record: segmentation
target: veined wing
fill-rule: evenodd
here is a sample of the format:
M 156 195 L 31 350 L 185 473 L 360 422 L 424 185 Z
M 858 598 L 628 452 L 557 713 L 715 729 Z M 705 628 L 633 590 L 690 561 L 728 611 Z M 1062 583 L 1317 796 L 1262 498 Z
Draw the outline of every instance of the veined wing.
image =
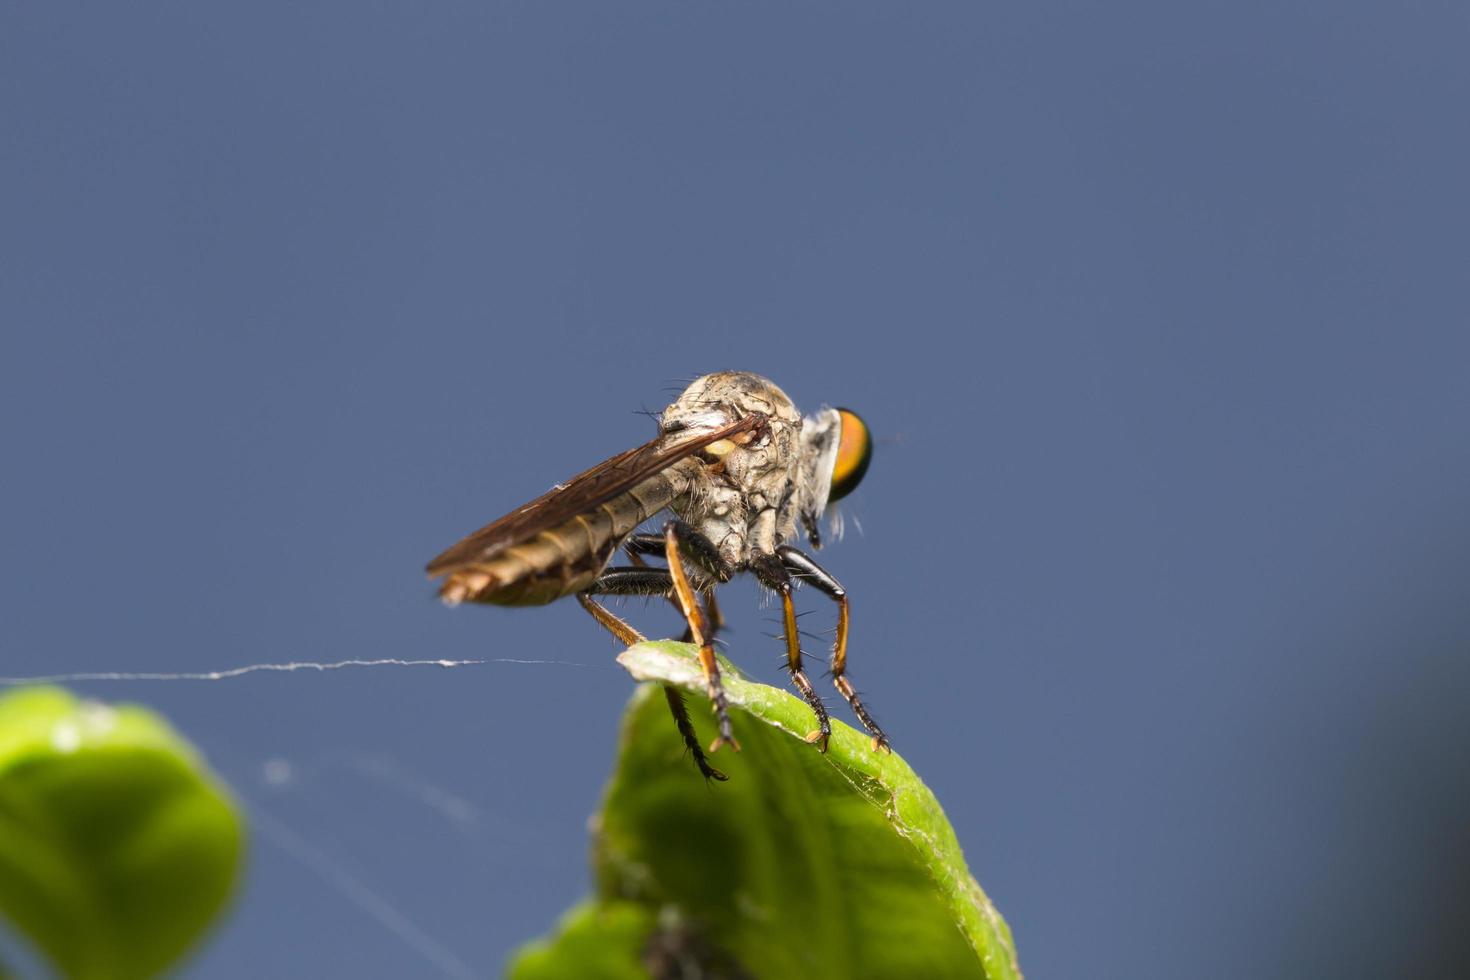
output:
M 752 414 L 713 429 L 662 434 L 647 443 L 603 461 L 507 515 L 464 538 L 431 561 L 426 568 L 431 577 L 442 576 L 460 566 L 484 562 L 505 549 L 593 509 L 683 459 L 716 442 L 757 428 L 766 418 L 760 414 Z

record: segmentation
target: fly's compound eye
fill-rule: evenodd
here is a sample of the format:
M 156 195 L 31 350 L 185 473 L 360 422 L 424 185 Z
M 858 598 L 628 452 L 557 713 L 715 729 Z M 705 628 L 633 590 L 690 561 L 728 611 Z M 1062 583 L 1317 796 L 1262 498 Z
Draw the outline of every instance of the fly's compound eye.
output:
M 847 409 L 838 408 L 840 423 L 839 443 L 834 464 L 828 500 L 834 501 L 847 495 L 855 489 L 867 471 L 872 457 L 873 445 L 871 435 L 867 426 L 857 414 Z

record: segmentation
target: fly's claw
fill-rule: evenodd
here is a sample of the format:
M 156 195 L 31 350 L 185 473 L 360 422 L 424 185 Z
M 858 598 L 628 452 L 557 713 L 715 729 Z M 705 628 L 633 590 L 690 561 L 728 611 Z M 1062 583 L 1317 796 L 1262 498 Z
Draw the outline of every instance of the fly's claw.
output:
M 804 739 L 807 743 L 816 745 L 819 752 L 825 754 L 828 750 L 829 733 L 819 729 L 807 734 Z
M 706 689 L 712 703 L 717 725 L 717 734 L 707 751 L 712 754 L 728 743 L 736 753 L 740 751 L 740 747 L 734 736 L 728 712 L 726 696 L 716 674 Z
M 880 751 L 891 755 L 892 751 L 886 736 L 880 733 L 872 736 L 871 743 L 871 747 L 874 752 Z
M 728 744 L 734 752 L 741 752 L 739 742 L 731 735 L 725 734 L 721 734 L 716 736 L 710 745 L 707 751 L 711 754 L 715 753 L 723 746 Z

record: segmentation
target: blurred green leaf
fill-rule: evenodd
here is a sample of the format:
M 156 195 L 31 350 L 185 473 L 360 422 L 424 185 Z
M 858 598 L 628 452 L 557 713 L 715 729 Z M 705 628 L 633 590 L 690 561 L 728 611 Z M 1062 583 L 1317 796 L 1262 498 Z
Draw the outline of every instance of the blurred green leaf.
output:
M 868 737 L 835 720 L 830 749 L 824 756 L 802 739 L 813 726 L 809 707 L 785 691 L 747 681 L 722 659 L 740 754 L 722 752 L 716 761 L 730 781 L 706 785 L 688 760 L 657 684 L 641 684 L 626 713 L 618 763 L 593 829 L 597 902 L 574 911 L 553 937 L 527 948 L 510 966 L 516 980 L 554 976 L 605 977 L 696 975 L 708 977 L 980 978 L 1006 980 L 1021 977 L 1008 927 L 967 870 L 957 839 L 936 799 L 900 757 L 872 751 Z M 669 684 L 692 693 L 690 712 L 706 743 L 713 733 L 695 647 L 665 641 L 640 644 L 623 653 L 618 660 L 638 679 Z M 563 973 L 535 972 L 551 962 Z
M 143 707 L 83 701 L 58 688 L 31 688 L 0 696 L 0 910 L 70 978 L 120 980 L 153 976 L 177 961 L 221 910 L 232 889 L 243 847 L 243 826 L 230 800 L 192 747 L 162 719 Z
M 519 951 L 513 973 L 515 980 L 562 980 L 569 977 L 594 977 L 603 980 L 644 980 L 648 975 L 641 965 L 644 946 L 656 923 L 656 914 L 646 906 L 628 902 L 597 903 L 588 901 L 575 906 L 558 924 L 555 939 L 532 942 Z

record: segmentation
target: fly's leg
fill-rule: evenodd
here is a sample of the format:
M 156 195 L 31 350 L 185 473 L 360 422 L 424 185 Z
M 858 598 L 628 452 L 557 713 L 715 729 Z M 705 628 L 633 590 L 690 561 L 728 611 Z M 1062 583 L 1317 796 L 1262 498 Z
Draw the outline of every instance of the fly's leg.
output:
M 714 588 L 708 588 L 702 593 L 706 614 L 709 621 L 712 637 L 724 628 L 726 623 L 716 598 Z
M 594 600 L 586 593 L 579 593 L 576 598 L 585 610 L 602 626 L 615 636 L 617 640 L 627 646 L 643 642 L 646 638 L 626 622 L 599 603 Z
M 680 521 L 675 522 L 682 557 L 694 563 L 714 583 L 727 583 L 734 575 L 733 569 L 719 554 L 717 549 L 706 537 Z M 639 567 L 648 567 L 642 556 L 653 555 L 667 557 L 666 534 L 634 534 L 625 541 L 624 547 L 631 561 Z M 718 604 L 713 584 L 700 591 L 708 630 L 706 638 L 712 642 L 715 636 L 725 625 L 725 620 Z M 694 642 L 692 630 L 686 627 L 682 642 Z M 676 595 L 670 595 L 671 601 L 682 614 L 684 608 Z
M 640 556 L 653 555 L 661 556 L 665 553 L 664 534 L 640 533 L 634 534 L 627 538 L 623 545 L 630 558 L 636 563 L 640 563 Z
M 821 752 L 826 752 L 831 731 L 830 723 L 826 710 L 803 669 L 802 654 L 792 594 L 791 576 L 781 559 L 774 555 L 762 555 L 753 562 L 751 568 L 761 584 L 777 593 L 782 602 L 787 660 L 787 668 L 793 684 L 814 712 L 819 728 L 806 736 L 806 741 L 817 745 Z
M 663 555 L 665 551 L 664 538 L 659 534 L 638 534 L 629 538 L 624 547 L 630 561 L 639 568 L 650 568 L 643 556 L 652 554 Z M 701 594 L 711 639 L 725 626 L 725 620 L 716 599 L 714 588 L 710 587 L 703 590 Z M 669 600 L 682 615 L 682 608 L 677 598 L 670 592 Z M 687 625 L 681 641 L 687 643 L 692 642 L 692 635 Z M 728 580 L 728 576 L 721 580 Z
M 678 535 L 681 554 L 704 572 L 707 577 L 717 583 L 726 583 L 733 577 L 734 569 L 719 555 L 718 550 L 708 538 L 681 521 L 674 521 Z M 667 555 L 666 534 L 636 534 L 629 537 L 624 544 L 624 548 L 635 563 L 641 564 L 639 556 L 652 555 L 663 557 Z M 706 598 L 711 594 L 706 589 Z
M 777 548 L 777 553 L 788 570 L 802 580 L 811 584 L 838 603 L 838 619 L 831 663 L 834 684 L 871 736 L 873 749 L 889 751 L 888 738 L 872 718 L 846 676 L 846 658 L 849 622 L 849 606 L 846 592 L 834 577 L 808 556 L 794 547 L 784 545 Z
M 645 637 L 627 623 L 590 597 L 591 593 L 619 595 L 670 595 L 673 587 L 671 578 L 665 569 L 617 568 L 606 571 L 587 593 L 578 594 L 577 599 L 586 611 L 620 641 L 629 646 L 644 641 Z M 726 781 L 727 775 L 710 765 L 693 729 L 681 692 L 671 685 L 663 685 L 665 697 L 682 739 L 702 775 L 707 779 Z
M 726 774 L 710 765 L 700 744 L 688 713 L 682 692 L 674 686 L 666 684 L 662 687 L 677 728 L 687 749 L 693 758 L 702 775 L 707 779 L 726 781 L 728 778 Z
M 699 646 L 700 661 L 717 722 L 718 733 L 708 750 L 712 753 L 727 743 L 738 752 L 739 746 L 734 737 L 728 713 L 728 706 L 712 644 L 710 624 L 685 571 L 682 550 L 686 549 L 700 556 L 699 564 L 704 565 L 708 560 L 720 561 L 717 551 L 707 539 L 679 521 L 669 521 L 664 528 L 665 554 L 668 564 L 667 574 L 671 577 L 675 594 L 688 624 L 691 641 Z M 720 579 L 729 579 L 728 573 Z

